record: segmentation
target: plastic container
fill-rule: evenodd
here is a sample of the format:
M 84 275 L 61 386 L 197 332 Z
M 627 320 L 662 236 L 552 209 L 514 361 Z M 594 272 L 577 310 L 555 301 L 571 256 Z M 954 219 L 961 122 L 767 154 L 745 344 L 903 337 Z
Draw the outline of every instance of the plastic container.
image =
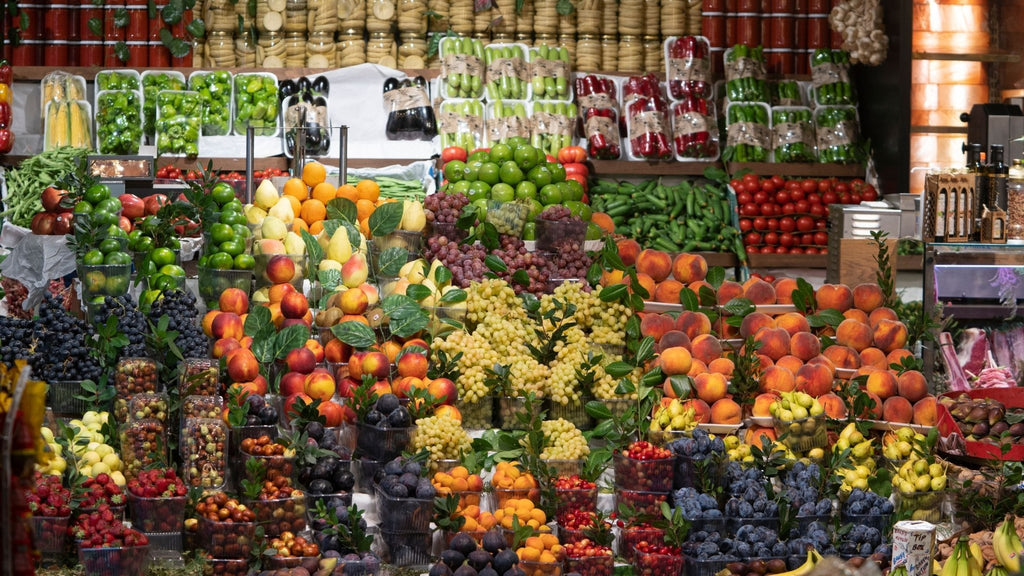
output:
M 234 85 L 231 72 L 225 71 L 195 71 L 188 77 L 188 89 L 198 93 L 202 104 L 202 136 L 216 136 L 231 134 L 232 108 L 234 92 Z
M 615 564 L 614 557 L 610 554 L 605 556 L 592 556 L 576 558 L 567 557 L 564 562 L 564 568 L 567 573 L 577 573 L 583 576 L 610 576 L 614 570 Z
M 818 157 L 820 162 L 837 163 L 862 163 L 865 159 L 865 153 L 861 143 L 859 128 L 859 117 L 856 107 L 848 106 L 819 106 L 815 111 L 814 116 L 817 138 Z
M 540 503 L 540 490 L 535 488 L 517 489 L 510 489 L 493 487 L 492 492 L 493 504 L 492 509 L 496 510 L 505 508 L 506 504 L 509 500 L 515 499 L 519 500 L 524 499 L 528 499 L 536 504 Z
M 551 400 L 549 407 L 549 417 L 552 419 L 562 418 L 570 422 L 575 426 L 582 431 L 592 430 L 594 421 L 586 411 L 585 406 L 585 400 L 581 400 L 577 402 L 570 402 L 566 404 L 562 404 Z M 582 246 L 582 242 L 578 245 Z
M 198 266 L 198 285 L 199 295 L 209 308 L 216 304 L 221 293 L 228 288 L 237 288 L 249 293 L 253 283 L 253 270 L 224 270 Z
M 456 403 L 456 407 L 462 415 L 463 423 L 463 427 L 469 430 L 480 430 L 492 428 L 494 421 L 494 397 L 485 397 L 473 402 L 468 402 L 460 398 Z
M 128 491 L 128 501 L 133 527 L 145 533 L 160 533 L 181 532 L 184 524 L 186 497 L 169 497 L 146 498 L 135 495 Z
M 176 71 L 146 70 L 140 74 L 143 96 L 144 131 L 146 135 L 151 137 L 155 135 L 157 100 L 158 93 L 162 90 L 183 90 L 186 86 L 186 80 L 183 73 Z
M 478 40 L 462 37 L 443 37 L 438 46 L 440 65 L 439 81 L 441 97 L 445 100 L 460 98 L 482 99 L 484 92 L 485 77 L 484 58 L 484 49 L 482 43 Z
M 816 147 L 816 134 L 813 122 L 813 116 L 810 108 L 800 107 L 775 106 L 772 110 L 772 161 L 781 163 L 792 162 L 817 162 Z
M 289 478 L 294 478 L 294 467 L 296 459 L 294 456 L 274 455 L 267 456 L 261 455 L 254 455 L 242 450 L 241 453 L 243 461 L 251 460 L 255 460 L 261 463 L 267 480 L 272 480 L 278 476 L 283 476 Z M 258 480 L 251 476 L 246 467 L 243 474 L 246 479 L 253 480 Z
M 381 530 L 382 558 L 385 562 L 397 566 L 417 566 L 424 567 L 432 561 L 430 553 L 432 542 L 432 535 L 431 531 L 415 532 L 396 532 Z
M 123 264 L 125 265 L 113 264 L 88 265 L 79 264 L 77 269 L 79 278 L 81 282 L 83 300 L 90 302 L 96 299 L 111 296 L 115 297 L 127 294 L 130 285 L 132 264 Z
M 674 157 L 669 135 L 670 131 L 669 125 L 665 117 L 666 108 L 663 99 L 644 96 L 634 96 L 624 107 L 624 113 L 627 129 L 627 141 L 626 150 L 627 158 L 631 160 L 668 160 Z
M 192 395 L 185 397 L 182 403 L 181 416 L 182 421 L 192 418 L 210 418 L 214 419 L 222 417 L 223 411 L 223 399 L 219 396 L 209 396 Z
M 946 491 L 934 491 L 907 493 L 897 490 L 895 494 L 895 509 L 899 515 L 909 515 L 909 519 L 934 523 L 941 523 L 946 515 L 945 505 L 948 496 Z
M 127 69 L 118 69 L 116 70 L 102 70 L 96 73 L 95 82 L 97 91 L 116 90 L 132 90 L 137 91 L 141 90 L 141 78 L 140 74 L 137 70 Z
M 95 149 L 101 154 L 124 155 L 136 155 L 144 142 L 143 125 L 143 100 L 141 91 L 133 90 L 104 90 L 97 93 L 94 108 L 96 115 Z
M 182 477 L 187 485 L 211 490 L 221 488 L 226 484 L 227 467 L 228 427 L 222 420 L 202 419 L 192 419 L 185 422 L 179 442 L 182 451 L 183 467 Z
M 726 85 L 726 94 L 730 102 L 769 102 L 770 98 L 765 79 L 767 75 L 762 51 L 760 47 L 750 48 L 741 45 L 727 49 L 724 54 Z M 743 52 L 749 53 L 744 57 Z
M 598 498 L 598 488 L 596 487 L 588 489 L 555 489 L 555 517 L 560 518 L 565 514 L 576 510 L 589 511 L 593 512 L 597 510 Z
M 416 532 L 423 531 L 428 531 L 433 513 L 434 499 L 398 498 L 387 495 L 377 486 L 376 491 L 376 500 L 377 510 L 380 521 L 379 526 L 382 531 L 398 532 L 403 530 Z
M 147 573 L 150 559 L 149 546 L 138 546 L 134 547 L 92 548 L 79 549 L 79 560 L 82 565 L 86 576 L 142 576 Z
M 202 101 L 198 92 L 177 90 L 162 90 L 157 95 L 156 133 L 158 154 L 162 156 L 194 156 L 198 154 L 199 138 L 202 133 Z
M 558 252 L 573 244 L 582 246 L 585 239 L 588 222 L 570 220 L 558 221 L 546 220 L 542 218 L 535 219 L 536 227 L 536 250 L 543 252 Z
M 256 136 L 268 136 L 275 137 L 279 135 L 278 95 L 278 79 L 276 75 L 266 72 L 242 73 L 234 75 L 233 126 L 233 133 L 237 135 L 245 135 L 249 126 L 253 127 Z
M 566 460 L 562 459 L 543 459 L 542 462 L 545 465 L 554 473 L 555 477 L 578 475 L 582 473 L 585 464 L 585 460 L 581 459 Z
M 470 150 L 478 148 L 484 141 L 485 122 L 484 117 L 484 106 L 478 99 L 446 99 L 441 103 L 437 117 L 438 129 L 442 147 L 459 146 Z
M 778 436 L 792 451 L 803 452 L 827 445 L 826 415 L 819 415 L 789 422 L 785 422 L 773 417 L 772 422 Z
M 851 514 L 845 511 L 841 511 L 840 520 L 843 525 L 847 524 L 862 525 L 875 528 L 884 536 L 890 532 L 893 523 L 891 522 L 892 514 Z
M 615 494 L 616 509 L 622 504 L 628 505 L 640 515 L 656 516 L 661 513 L 660 507 L 661 503 L 668 500 L 669 492 L 645 491 L 624 489 L 616 487 Z
M 304 491 L 307 508 L 307 523 L 312 524 L 312 520 L 319 503 L 322 502 L 325 508 L 330 509 L 335 509 L 339 507 L 349 508 L 352 504 L 353 496 L 351 492 L 340 492 L 332 494 L 314 494 Z
M 497 426 L 504 430 L 518 430 L 525 429 L 523 423 L 519 421 L 516 415 L 525 412 L 526 397 L 497 397 L 497 407 L 498 413 L 496 419 Z
M 620 158 L 622 149 L 619 127 L 619 114 L 616 108 L 598 108 L 590 107 L 581 109 L 580 115 L 582 119 L 583 139 L 589 155 L 595 159 L 614 160 Z
M 128 416 L 129 420 L 136 420 L 155 419 L 161 422 L 166 428 L 168 421 L 169 398 L 165 393 L 142 393 L 133 395 L 130 400 L 128 406 Z
M 289 531 L 297 534 L 305 529 L 307 505 L 304 495 L 300 492 L 293 492 L 292 497 L 275 499 L 247 501 L 246 505 L 253 510 L 258 524 L 264 527 L 265 532 L 268 537 L 276 537 L 284 532 Z
M 780 519 L 777 517 L 757 518 L 744 518 L 730 517 L 726 518 L 726 528 L 731 534 L 735 534 L 738 529 L 743 526 L 764 527 L 778 532 L 779 528 Z
M 770 156 L 772 138 L 770 109 L 766 104 L 754 102 L 731 102 L 726 106 L 727 146 L 735 149 L 731 160 L 738 162 L 767 162 Z
M 571 102 L 574 97 L 574 90 L 571 67 L 572 58 L 568 53 L 567 47 L 545 46 L 541 44 L 530 48 L 528 55 L 531 83 L 530 100 L 549 100 Z
M 248 559 L 223 559 L 207 558 L 204 560 L 203 573 L 204 576 L 245 576 L 248 571 Z
M 615 475 L 615 485 L 617 489 L 623 489 L 629 491 L 641 491 L 666 492 L 672 489 L 673 468 L 675 461 L 674 457 L 652 460 L 638 460 L 627 456 L 621 453 L 616 453 L 613 457 L 613 463 Z
M 486 94 L 488 101 L 513 100 L 511 101 L 532 99 L 533 91 L 531 71 L 528 59 L 529 48 L 526 44 L 518 43 L 491 43 L 484 47 Z
M 406 428 L 394 428 L 382 429 L 360 422 L 357 426 L 358 432 L 356 450 L 362 457 L 381 462 L 385 462 L 400 456 L 402 452 L 406 450 L 415 436 L 417 428 L 414 426 Z
M 545 153 L 553 156 L 566 146 L 572 145 L 576 127 L 578 113 L 575 104 L 568 102 L 546 100 L 546 101 L 533 101 L 531 119 L 532 126 L 531 135 L 531 144 Z
M 812 90 L 815 106 L 852 105 L 857 105 L 857 100 L 849 74 L 849 55 L 843 51 L 837 50 L 812 51 L 809 55 L 812 80 Z M 825 58 L 816 58 L 822 54 Z
M 460 329 L 464 329 L 466 319 L 467 311 L 465 307 L 437 306 L 439 307 L 423 307 L 429 316 L 429 321 L 427 327 L 427 331 L 435 338 L 446 334 L 449 332 Z
M 34 545 L 41 554 L 44 561 L 57 561 L 54 557 L 63 555 L 68 549 L 67 535 L 71 517 L 52 517 L 32 516 L 32 523 L 35 536 Z
M 518 567 L 528 576 L 561 576 L 563 573 L 563 566 L 561 562 L 536 562 L 520 561 Z
M 676 159 L 680 161 L 716 161 L 720 154 L 717 114 L 714 102 L 698 97 L 693 97 L 673 104 L 670 109 L 674 148 Z
M 46 405 L 50 407 L 56 415 L 79 417 L 90 409 L 90 402 L 76 396 L 84 394 L 81 381 L 54 381 L 48 383 Z
M 122 461 L 126 478 L 132 479 L 144 469 L 152 465 L 164 465 L 167 461 L 167 434 L 165 426 L 159 421 L 154 419 L 138 420 L 122 425 L 120 429 L 121 451 Z
M 199 521 L 199 537 L 206 551 L 220 558 L 234 559 L 235 558 L 248 560 L 256 535 L 257 522 L 220 522 L 201 517 Z
M 315 573 L 318 570 L 319 556 L 302 557 L 294 556 L 286 556 L 272 555 L 265 559 L 268 569 L 273 570 L 297 568 L 301 567 L 311 574 Z
M 713 576 L 724 569 L 731 560 L 699 560 L 693 557 L 687 556 L 684 562 L 684 568 L 686 576 Z
M 622 530 L 620 534 L 618 554 L 628 561 L 632 562 L 635 556 L 635 545 L 642 541 L 661 541 L 665 535 L 663 528 L 649 527 L 628 527 Z
M 531 208 L 528 204 L 516 201 L 510 202 L 501 202 L 491 200 L 487 201 L 487 207 L 485 220 L 495 226 L 499 234 L 506 234 L 521 237 Z
M 486 120 L 486 130 L 485 135 L 487 146 L 505 142 L 510 138 L 517 137 L 529 139 L 531 134 L 531 124 L 529 112 L 530 108 L 525 100 L 496 100 L 487 102 L 485 106 Z
M 219 365 L 215 360 L 207 358 L 186 358 L 179 366 L 179 381 L 178 388 L 179 396 L 218 396 L 220 387 L 219 378 Z
M 663 52 L 669 96 L 675 100 L 682 100 L 689 96 L 704 98 L 710 97 L 712 88 L 711 75 L 710 42 L 703 36 L 670 36 L 663 42 Z

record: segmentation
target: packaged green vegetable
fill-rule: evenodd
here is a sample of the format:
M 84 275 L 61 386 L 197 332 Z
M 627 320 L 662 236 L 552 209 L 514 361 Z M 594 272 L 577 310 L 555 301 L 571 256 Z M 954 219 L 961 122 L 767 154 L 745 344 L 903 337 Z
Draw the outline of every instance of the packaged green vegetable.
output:
M 774 162 L 782 163 L 815 162 L 817 158 L 815 152 L 816 138 L 811 110 L 804 107 L 776 107 L 772 109 L 773 157 Z
M 486 71 L 486 87 L 488 100 L 523 100 L 529 97 L 531 89 L 529 66 L 526 59 L 527 48 L 525 44 L 490 44 L 484 48 Z
M 556 156 L 561 149 L 572 145 L 576 126 L 577 112 L 575 104 L 568 102 L 548 102 L 534 102 L 531 120 L 532 127 L 531 136 L 531 144 L 548 154 Z
M 175 155 L 194 156 L 198 155 L 198 147 L 202 126 L 201 116 L 202 112 L 201 98 L 198 93 L 191 91 L 161 91 L 157 96 L 157 117 L 156 126 L 158 155 Z
M 757 103 L 744 103 L 730 102 L 726 108 L 727 128 L 727 145 L 722 155 L 723 160 L 737 162 L 768 162 L 772 141 L 769 107 L 765 104 Z
M 140 90 L 140 73 L 134 70 L 102 70 L 96 74 L 96 85 L 98 91 L 111 90 Z
M 459 146 L 467 150 L 473 150 L 481 146 L 483 142 L 484 126 L 484 106 L 480 101 L 471 99 L 459 99 L 457 100 L 446 100 L 441 104 L 438 119 L 438 132 L 441 138 L 442 148 L 450 146 Z
M 140 93 L 134 90 L 105 90 L 98 93 L 96 99 L 96 147 L 101 154 L 128 155 L 137 154 L 142 143 L 143 134 L 142 125 L 142 99 Z
M 866 147 L 860 138 L 859 129 L 859 122 L 856 108 L 851 106 L 826 106 L 815 109 L 815 120 L 818 152 L 819 160 L 824 163 L 855 164 L 865 162 L 867 156 Z
M 458 98 L 482 98 L 484 90 L 484 51 L 482 43 L 478 40 L 462 37 L 445 37 L 440 41 L 439 48 L 441 93 L 443 98 L 447 99 Z
M 249 73 L 234 75 L 234 133 L 238 135 L 244 135 L 249 125 L 253 127 L 256 136 L 276 136 L 278 132 L 278 98 L 277 79 L 275 75 L 268 73 Z
M 193 72 L 189 78 L 189 89 L 198 93 L 202 103 L 202 136 L 217 136 L 230 134 L 231 128 L 231 108 L 233 87 L 231 71 L 215 71 L 213 72 Z
M 558 100 L 571 101 L 573 97 L 573 88 L 571 80 L 571 68 L 569 52 L 565 46 L 557 47 L 550 47 L 541 45 L 530 49 L 530 69 L 532 89 L 531 99 L 538 100 Z
M 807 106 L 805 89 L 800 81 L 783 79 L 770 84 L 771 94 L 771 101 L 774 106 Z
M 157 101 L 157 96 L 160 91 L 167 90 L 184 90 L 186 86 L 185 77 L 181 72 L 171 71 L 156 71 L 146 70 L 141 75 L 141 81 L 143 89 L 143 98 L 144 132 L 148 137 L 153 138 L 155 134 Z
M 818 49 L 810 56 L 811 60 L 812 82 L 815 101 L 818 106 L 839 105 L 856 105 L 856 100 L 849 74 L 850 57 L 847 52 L 840 50 Z
M 766 79 L 766 71 L 762 48 L 758 46 L 753 48 L 740 44 L 726 50 L 725 54 L 726 96 L 730 102 L 769 102 L 769 97 Z

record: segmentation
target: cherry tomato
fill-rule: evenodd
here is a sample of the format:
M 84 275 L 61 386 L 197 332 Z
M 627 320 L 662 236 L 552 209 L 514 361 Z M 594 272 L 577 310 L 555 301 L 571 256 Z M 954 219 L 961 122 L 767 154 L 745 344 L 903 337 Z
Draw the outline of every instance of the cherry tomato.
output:
M 800 216 L 796 221 L 796 229 L 802 232 L 809 232 L 813 230 L 815 225 L 814 221 L 811 217 L 807 216 Z
M 784 217 L 779 220 L 779 230 L 783 232 L 793 232 L 796 228 L 796 221 L 791 217 Z
M 783 205 L 781 209 L 783 214 L 792 214 L 796 213 L 796 205 L 792 202 L 788 202 Z
M 827 211 L 824 205 L 819 203 L 820 204 L 814 204 L 810 206 L 810 212 L 812 216 L 819 217 L 823 217 L 827 215 Z
M 743 182 L 739 179 L 733 178 L 735 179 L 730 180 L 729 184 L 735 191 L 742 183 Z
M 771 179 L 764 179 L 761 184 L 761 190 L 769 194 L 774 193 L 776 189 L 775 185 Z
M 806 199 L 806 193 L 800 188 L 798 188 L 790 191 L 790 199 L 795 202 Z
M 760 248 L 756 246 L 753 246 L 749 245 L 745 247 L 747 254 L 760 254 L 761 252 Z
M 821 203 L 821 195 L 815 192 L 816 193 L 809 193 L 806 198 L 809 204 L 813 205 Z
M 757 204 L 752 203 L 742 204 L 740 215 L 745 216 L 755 216 L 759 215 L 759 208 Z
M 744 186 L 743 192 L 737 191 L 737 203 L 741 205 L 749 203 L 753 200 L 752 196 L 746 191 Z
M 814 238 L 813 233 L 805 233 L 800 235 L 799 243 L 805 246 L 809 246 L 814 244 Z
M 742 179 L 745 184 L 749 187 L 760 187 L 760 180 L 757 174 L 749 173 L 744 175 Z
M 835 204 L 840 202 L 840 198 L 838 194 L 833 191 L 829 190 L 822 193 L 821 198 L 821 202 L 827 205 L 830 204 Z
M 822 220 L 817 220 L 815 223 L 815 229 L 818 230 L 826 230 L 827 228 L 827 220 L 821 219 Z
M 878 199 L 878 195 L 877 191 L 873 186 L 869 185 L 865 185 L 861 192 L 861 196 L 864 201 L 875 201 Z
M 852 204 L 859 204 L 862 202 L 863 198 L 861 194 L 854 192 L 849 195 L 851 205 Z
M 823 193 L 831 189 L 831 182 L 827 179 L 823 179 L 818 182 L 818 191 Z
M 779 229 L 779 220 L 776 218 L 769 218 L 767 221 L 767 226 L 769 230 L 774 232 Z
M 758 231 L 762 231 L 767 230 L 767 219 L 763 217 L 759 216 L 753 219 L 753 229 Z
M 747 218 L 743 218 L 739 220 L 739 227 L 740 231 L 745 233 L 749 231 L 753 228 L 753 223 L 751 219 Z
M 798 246 L 795 246 L 790 248 L 790 254 L 805 254 L 804 249 Z
M 753 195 L 753 201 L 758 204 L 763 204 L 768 201 L 768 195 L 765 191 L 757 190 Z
M 810 205 L 807 200 L 800 200 L 795 203 L 795 212 L 801 214 L 805 214 L 809 212 Z
M 744 240 L 745 244 L 750 245 L 756 245 L 762 243 L 762 235 L 757 232 L 750 231 L 744 236 Z
M 788 190 L 783 189 L 776 191 L 775 198 L 775 202 L 781 205 L 788 203 L 790 200 L 791 196 Z
M 788 254 L 789 252 L 789 248 L 781 245 L 776 247 L 775 252 L 777 254 Z
M 834 187 L 835 192 L 839 194 L 847 193 L 851 191 L 851 187 L 847 183 L 843 182 L 838 182 Z
M 814 232 L 814 243 L 820 246 L 827 245 L 828 240 L 828 236 L 826 232 L 822 231 Z
M 779 235 L 779 243 L 781 246 L 790 247 L 794 246 L 796 243 L 794 236 L 788 232 L 784 232 Z
M 809 255 L 814 254 L 819 254 L 819 252 L 818 248 L 811 246 L 807 246 L 809 247 L 804 248 L 804 253 Z
M 786 181 L 779 175 L 775 175 L 770 178 L 773 184 L 776 189 L 782 189 L 786 185 Z
M 801 182 L 798 180 L 788 180 L 785 186 L 786 190 L 792 192 L 797 190 L 801 190 L 802 188 Z
M 815 192 L 818 188 L 818 184 L 816 180 L 812 179 L 807 179 L 802 182 L 801 185 L 803 192 L 808 193 Z
M 767 232 L 763 238 L 765 243 L 771 245 L 777 245 L 779 242 L 779 235 L 775 232 Z

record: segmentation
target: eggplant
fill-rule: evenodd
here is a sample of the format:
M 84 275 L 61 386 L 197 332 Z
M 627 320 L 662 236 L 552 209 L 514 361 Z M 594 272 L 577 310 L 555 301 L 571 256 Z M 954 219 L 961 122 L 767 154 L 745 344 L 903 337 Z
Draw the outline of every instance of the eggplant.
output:
M 279 98 L 282 100 L 298 92 L 297 87 L 294 81 L 290 79 L 280 80 L 278 90 Z
M 384 81 L 383 86 L 383 92 L 389 92 L 396 89 L 400 87 L 400 84 L 398 80 L 392 77 L 389 77 Z
M 329 95 L 330 89 L 330 82 L 323 76 L 319 76 L 315 78 L 311 85 L 312 90 L 316 93 L 324 95 Z
M 425 80 L 423 76 L 416 76 L 413 80 L 414 84 L 425 89 L 427 85 Z
M 312 85 L 310 81 L 307 77 L 300 77 L 296 84 L 298 91 L 303 93 L 308 92 L 312 90 Z

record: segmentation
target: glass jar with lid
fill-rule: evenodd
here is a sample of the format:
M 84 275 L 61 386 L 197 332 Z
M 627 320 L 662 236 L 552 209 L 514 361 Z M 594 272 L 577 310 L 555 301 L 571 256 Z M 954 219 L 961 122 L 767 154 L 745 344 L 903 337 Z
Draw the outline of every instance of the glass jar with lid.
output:
M 569 54 L 569 62 L 574 62 L 576 57 L 577 42 L 575 33 L 567 33 L 563 34 L 558 34 L 556 45 L 565 47 Z
M 284 0 L 256 0 L 256 5 L 255 24 L 258 30 L 261 34 L 270 33 L 281 33 L 284 25 L 285 15 L 285 4 Z M 248 3 L 239 1 L 239 5 L 245 5 Z
M 492 32 L 490 40 L 490 44 L 498 44 L 511 43 L 515 41 L 515 37 L 514 33 L 506 32 Z
M 395 23 L 397 14 L 395 0 L 367 0 L 366 29 L 370 34 L 391 32 L 392 28 Z
M 254 23 L 255 15 L 254 11 L 250 11 L 250 5 L 248 1 L 243 2 L 239 0 L 234 6 L 236 25 L 239 29 L 246 30 L 251 29 Z M 241 18 L 240 25 L 239 27 L 239 18 Z
M 288 68 L 299 68 L 305 66 L 306 56 L 306 47 L 307 37 L 305 32 L 293 32 L 285 35 L 285 52 L 284 65 Z
M 233 35 L 229 32 L 212 32 L 207 35 L 205 65 L 209 67 L 232 67 L 236 66 L 235 48 Z
M 206 31 L 211 33 L 220 32 L 225 32 L 232 33 L 237 27 L 237 18 L 235 12 L 235 5 L 228 0 L 209 0 L 205 6 L 204 20 L 206 27 Z
M 616 33 L 618 30 L 618 2 L 611 0 L 605 0 L 602 7 L 602 34 L 608 35 Z
M 644 70 L 664 70 L 663 59 L 663 47 L 659 36 L 654 36 L 644 36 L 642 41 L 644 53 Z
M 607 70 L 618 70 L 618 58 L 619 44 L 617 35 L 612 34 L 610 35 L 605 35 L 601 37 L 602 54 L 601 63 L 602 69 Z
M 235 52 L 236 66 L 245 67 L 255 67 L 257 64 L 257 44 L 255 36 L 252 32 L 251 28 L 246 28 L 245 32 L 235 38 Z
M 687 14 L 688 8 L 686 0 L 661 0 L 660 7 L 660 22 L 661 34 L 664 36 L 679 36 L 686 35 Z
M 659 31 L 660 27 L 660 0 L 643 0 L 643 34 L 649 34 Z
M 348 29 L 340 32 L 336 43 L 336 58 L 339 67 L 345 67 L 358 65 L 366 62 L 366 42 L 362 30 L 352 29 Z
M 425 36 L 417 34 L 402 34 L 400 38 L 401 41 L 398 47 L 398 67 L 401 69 L 422 69 L 426 68 L 427 41 Z
M 366 0 L 337 0 L 338 29 L 343 32 L 350 30 L 363 30 L 366 25 Z
M 397 45 L 393 35 L 386 33 L 376 33 L 371 35 L 369 40 L 366 45 L 366 59 L 368 63 L 376 64 L 392 68 L 397 67 Z
M 1019 243 L 1024 243 L 1024 166 L 1021 159 L 1014 159 L 1010 169 L 1007 184 L 1007 239 Z
M 533 26 L 535 18 L 534 0 L 523 0 L 522 8 L 516 16 L 516 30 L 517 40 L 522 35 L 528 34 L 532 35 L 534 33 Z
M 336 67 L 336 51 L 334 39 L 334 34 L 330 32 L 309 33 L 306 45 L 306 59 L 305 66 L 309 68 L 332 69 Z
M 266 33 L 259 36 L 257 43 L 257 65 L 266 68 L 283 68 L 285 63 L 286 51 L 285 40 L 283 35 L 279 33 Z
M 426 34 L 428 27 L 426 12 L 428 8 L 427 0 L 399 0 L 398 5 L 397 26 L 399 33 L 405 33 Z
M 515 41 L 521 43 L 525 44 L 528 46 L 532 46 L 534 42 L 534 35 L 530 32 L 520 32 L 517 30 L 515 37 Z
M 617 17 L 618 27 L 618 33 L 623 36 L 638 36 L 644 33 L 643 25 L 644 19 L 644 0 L 620 0 L 618 3 L 618 13 Z
M 642 73 L 644 66 L 644 54 L 643 45 L 640 37 L 631 35 L 624 35 L 619 37 L 618 48 L 618 65 L 616 70 L 623 72 L 634 73 Z
M 559 25 L 560 17 L 556 8 L 556 2 L 548 0 L 534 1 L 533 28 L 535 35 L 557 34 Z
M 602 44 L 599 37 L 595 35 L 581 35 L 578 39 L 576 47 L 575 68 L 577 71 L 590 72 L 601 70 L 602 54 Z
M 577 18 L 576 27 L 576 31 L 579 36 L 588 35 L 600 35 L 603 30 L 603 16 L 605 0 L 578 0 L 576 7 L 576 12 Z M 614 0 L 606 0 L 612 2 Z
M 336 32 L 338 25 L 338 4 L 337 0 L 307 0 L 307 24 L 306 29 L 309 34 L 328 33 L 332 35 Z
M 307 28 L 307 13 L 308 5 L 307 0 L 286 0 L 284 14 L 284 20 L 282 29 L 286 34 L 299 33 L 305 33 Z
M 428 0 L 428 9 L 438 16 L 428 18 L 428 30 L 432 32 L 444 32 L 448 29 L 449 23 L 449 11 L 450 5 L 448 0 Z
M 474 0 L 449 0 L 449 21 L 451 29 L 457 34 L 467 36 L 473 33 L 474 29 Z

